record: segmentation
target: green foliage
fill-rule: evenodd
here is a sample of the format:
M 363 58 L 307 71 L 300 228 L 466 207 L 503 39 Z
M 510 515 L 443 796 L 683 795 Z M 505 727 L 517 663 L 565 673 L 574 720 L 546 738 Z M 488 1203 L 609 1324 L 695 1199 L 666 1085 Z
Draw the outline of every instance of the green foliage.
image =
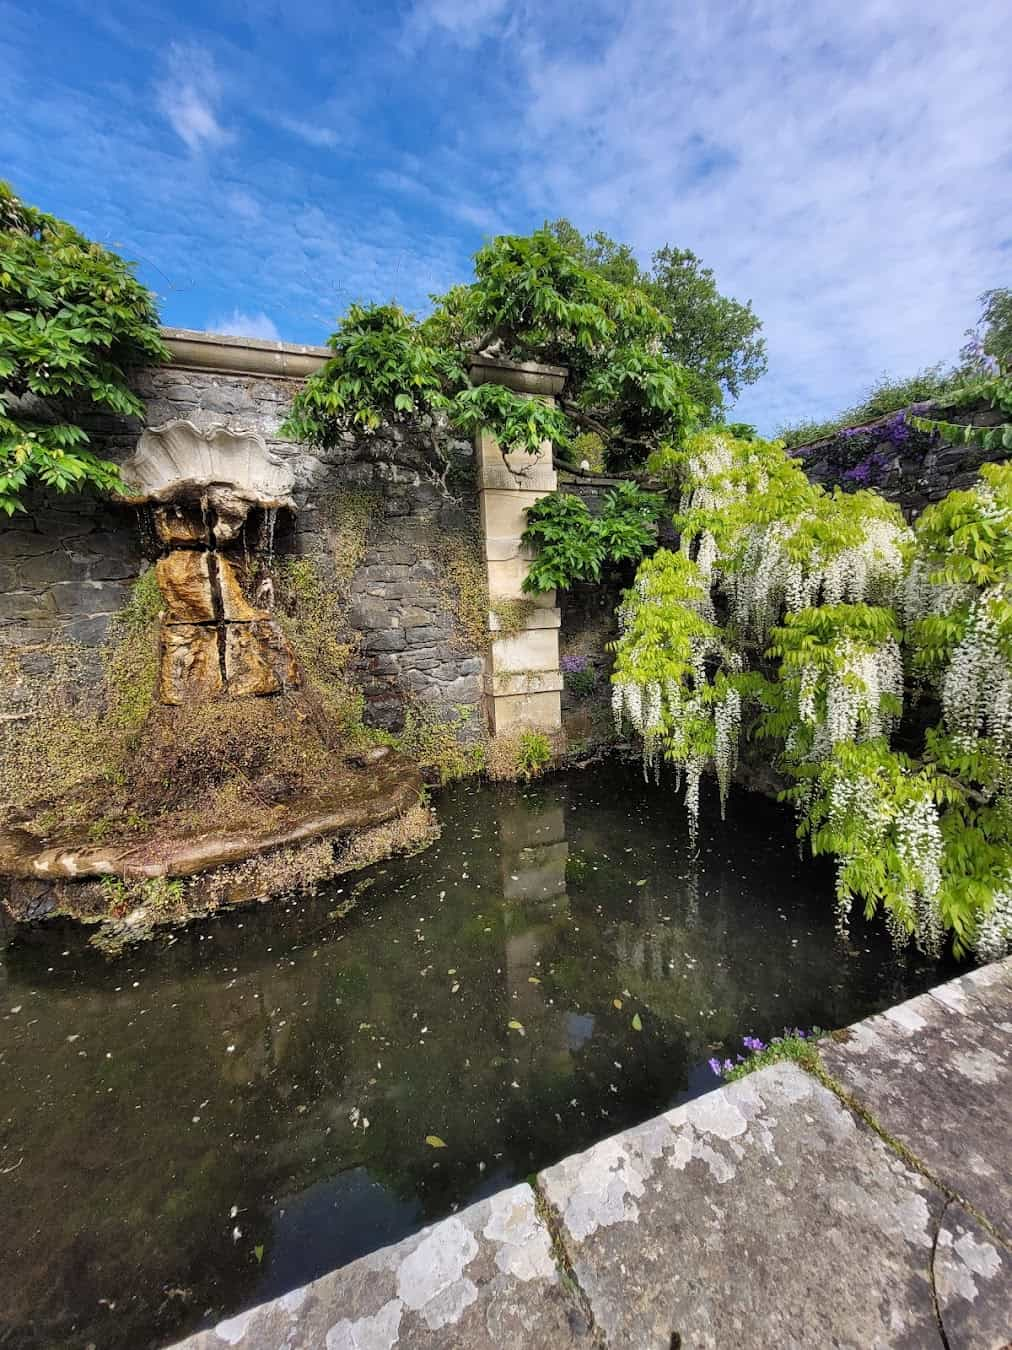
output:
M 519 737 L 516 759 L 516 768 L 519 777 L 527 782 L 539 776 L 552 761 L 553 753 L 551 742 L 546 733 L 534 730 L 522 731 Z
M 841 924 L 858 898 L 869 915 L 881 911 L 898 945 L 914 935 L 921 949 L 937 954 L 947 933 L 958 955 L 971 948 L 987 960 L 1012 945 L 1012 867 L 1007 844 L 1012 824 L 1012 465 L 986 465 L 975 487 L 953 493 L 924 512 L 912 533 L 893 506 L 873 492 L 827 493 L 809 483 L 780 445 L 707 432 L 655 450 L 648 467 L 680 490 L 681 555 L 660 551 L 643 564 L 621 610 L 614 676 L 616 712 L 641 734 L 647 763 L 663 755 L 686 773 L 690 828 L 698 805 L 698 774 L 712 764 L 724 791 L 735 757 L 743 703 L 755 707 L 754 732 L 772 743 L 780 770 L 790 776 L 801 838 L 837 859 L 837 897 Z M 925 728 L 922 714 L 900 726 L 907 694 L 931 693 L 920 707 L 940 709 L 940 721 Z M 889 744 L 902 729 L 904 752 Z
M 493 433 L 504 454 L 518 451 L 538 456 L 545 441 L 553 441 L 562 446 L 568 445 L 570 426 L 567 418 L 557 409 L 534 399 L 525 399 L 501 385 L 488 383 L 459 391 L 452 407 L 452 421 L 458 430 L 472 436 L 484 428 Z
M 978 326 L 983 329 L 983 337 L 976 341 L 976 333 L 971 333 L 971 341 L 963 351 L 964 359 L 973 360 L 978 357 L 978 349 L 995 360 L 1002 369 L 1012 369 L 1012 289 L 1004 287 L 987 290 L 978 298 L 982 308 Z
M 527 523 L 522 539 L 539 550 L 522 585 L 526 592 L 535 593 L 571 586 L 574 582 L 598 580 L 604 562 L 638 561 L 654 544 L 656 539 L 655 523 L 662 509 L 662 499 L 626 481 L 604 495 L 602 512 L 596 517 L 592 516 L 583 500 L 573 494 L 559 493 L 547 494 L 527 510 Z
M 117 466 L 91 452 L 87 432 L 75 422 L 58 420 L 60 404 L 89 404 L 121 415 L 140 416 L 144 406 L 127 384 L 126 371 L 133 364 L 165 360 L 169 355 L 161 340 L 153 297 L 135 278 L 130 264 L 78 233 L 70 225 L 19 201 L 8 185 L 0 181 L 0 511 L 10 515 L 22 508 L 22 494 L 33 481 L 64 493 L 87 486 L 113 492 L 121 486 Z M 21 403 L 26 395 L 38 397 L 54 414 L 26 412 Z
M 404 726 L 400 732 L 391 738 L 391 744 L 401 753 L 418 764 L 425 773 L 428 781 L 436 780 L 441 786 L 481 773 L 487 760 L 486 742 L 480 734 L 464 740 L 460 733 L 473 716 L 474 709 L 466 706 L 458 707 L 456 719 L 441 718 L 420 707 L 411 706 L 406 710 Z
M 660 436 L 675 440 L 698 419 L 694 380 L 663 348 L 671 325 L 640 288 L 607 278 L 570 251 L 547 229 L 528 236 L 501 236 L 489 242 L 474 256 L 475 280 L 436 298 L 436 311 L 421 324 L 395 305 L 352 306 L 329 343 L 334 355 L 297 395 L 282 434 L 325 447 L 334 446 L 348 430 L 376 431 L 384 421 L 415 419 L 438 482 L 447 483 L 447 432 L 472 435 L 482 428 L 492 434 L 505 454 L 516 451 L 537 455 L 546 439 L 567 448 L 580 430 L 598 435 L 611 465 L 640 462 Z M 515 360 L 563 364 L 569 372 L 558 408 L 491 382 L 468 386 L 470 359 L 486 351 Z
M 751 1073 L 777 1063 L 788 1061 L 797 1063 L 810 1072 L 818 1072 L 820 1068 L 819 1054 L 815 1041 L 824 1034 L 820 1027 L 814 1027 L 810 1038 L 796 1033 L 786 1033 L 780 1037 L 774 1037 L 763 1050 L 752 1052 L 740 1062 L 722 1070 L 721 1075 L 726 1082 L 736 1081 Z
M 805 420 L 783 426 L 776 435 L 789 449 L 832 435 L 845 428 L 864 425 L 890 413 L 905 409 L 915 403 L 938 399 L 958 388 L 965 378 L 959 371 L 938 364 L 904 378 L 881 375 L 860 401 L 833 417 L 822 421 Z
M 665 358 L 688 371 L 686 383 L 689 396 L 703 409 L 706 421 L 716 420 L 725 398 L 736 399 L 744 387 L 756 382 L 767 370 L 766 342 L 760 335 L 761 323 L 748 302 L 743 304 L 719 293 L 713 272 L 691 251 L 665 246 L 654 253 L 650 270 L 641 269 L 629 245 L 616 243 L 600 231 L 585 237 L 564 218 L 546 227 L 570 254 L 612 284 L 640 289 L 668 322 L 660 344 Z

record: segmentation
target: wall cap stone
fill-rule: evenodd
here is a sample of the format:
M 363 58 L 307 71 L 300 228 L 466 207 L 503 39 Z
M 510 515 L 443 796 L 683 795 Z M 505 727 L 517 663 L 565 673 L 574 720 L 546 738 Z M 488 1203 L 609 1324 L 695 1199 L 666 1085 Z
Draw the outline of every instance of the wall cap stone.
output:
M 172 356 L 173 368 L 216 371 L 231 374 L 264 374 L 292 378 L 302 378 L 316 372 L 333 353 L 326 347 L 217 334 L 196 330 L 162 327 L 161 334 Z
M 568 374 L 568 368 L 531 362 L 515 362 L 492 356 L 479 355 L 471 358 L 469 373 L 471 384 L 498 383 L 520 393 L 556 396 L 561 392 Z

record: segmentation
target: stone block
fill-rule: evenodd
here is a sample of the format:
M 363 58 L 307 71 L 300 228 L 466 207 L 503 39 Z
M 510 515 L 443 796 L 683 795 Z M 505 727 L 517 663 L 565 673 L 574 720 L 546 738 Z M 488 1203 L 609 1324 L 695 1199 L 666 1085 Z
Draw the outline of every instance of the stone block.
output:
M 219 657 L 217 628 L 183 624 L 163 625 L 160 632 L 161 654 L 159 681 L 159 699 L 164 704 L 175 705 L 220 694 L 223 688 Z
M 56 601 L 51 592 L 13 591 L 0 594 L 0 620 L 54 620 L 57 615 Z
M 532 1189 L 515 1185 L 391 1247 L 385 1248 L 262 1306 L 230 1318 L 182 1343 L 177 1350 L 264 1350 L 282 1345 L 298 1346 L 300 1350 L 356 1350 L 397 1346 L 399 1350 L 439 1350 L 453 1346 L 468 1350 L 558 1350 L 594 1344 L 591 1332 L 563 1285 L 553 1260 L 550 1234 L 537 1213 Z
M 163 599 L 166 623 L 211 623 L 216 618 L 209 574 L 208 554 L 204 551 L 176 549 L 155 563 L 157 583 Z
M 496 697 L 556 692 L 561 695 L 564 685 L 564 678 L 559 671 L 506 672 L 495 674 L 486 671 L 484 678 L 484 689 L 487 694 Z
M 521 587 L 529 571 L 529 561 L 521 556 L 511 556 L 506 558 L 487 560 L 486 566 L 490 595 L 504 599 L 532 599 L 537 606 L 556 607 L 556 591 L 551 591 L 528 597 Z
M 410 652 L 415 648 L 415 644 L 421 644 L 425 646 L 447 642 L 452 632 L 452 626 L 441 624 L 437 626 L 418 627 L 407 630 L 406 636 L 407 640 L 407 648 Z
M 22 586 L 26 589 L 38 591 L 51 584 L 81 579 L 81 568 L 61 546 L 50 552 L 34 556 L 21 562 L 18 571 Z
M 990 965 L 850 1028 L 844 1038 L 827 1043 L 822 1055 L 826 1068 L 879 1122 L 885 1130 L 911 1150 L 937 1178 L 990 1219 L 1006 1242 L 1012 1245 L 1012 1134 L 1008 1127 L 1008 1109 L 1012 1096 L 1012 1063 L 1009 1052 L 1009 1029 L 1012 1025 L 1012 961 Z
M 62 631 L 62 635 L 66 640 L 91 647 L 96 647 L 102 644 L 108 636 L 112 618 L 112 614 L 100 614 L 75 618 L 66 624 Z
M 480 494 L 480 508 L 482 529 L 484 538 L 512 538 L 518 541 L 525 530 L 527 522 L 526 511 L 544 496 L 545 492 L 518 487 L 514 490 L 486 490 Z
M 71 616 L 99 613 L 111 614 L 121 609 L 129 597 L 130 586 L 124 582 L 83 581 L 54 584 L 49 592 L 60 614 Z
M 530 628 L 505 638 L 497 638 L 491 642 L 491 667 L 493 672 L 559 671 L 558 629 L 552 628 Z
M 490 715 L 493 733 L 497 735 L 528 729 L 554 731 L 561 730 L 561 704 L 559 692 L 538 692 L 494 697 L 489 700 L 491 707 Z
M 372 652 L 386 652 L 403 651 L 406 646 L 405 631 L 400 628 L 391 628 L 385 631 L 373 631 L 368 633 L 364 643 L 365 650 Z
M 217 569 L 218 583 L 222 606 L 223 617 L 228 621 L 240 623 L 251 623 L 266 621 L 268 616 L 264 611 L 254 608 L 245 598 L 235 566 L 228 558 L 219 553 L 214 555 L 214 564 Z
M 349 621 L 353 627 L 364 630 L 389 630 L 395 622 L 395 614 L 392 605 L 377 603 L 373 600 L 365 600 L 359 599 L 350 609 L 348 615 Z
M 766 1068 L 599 1144 L 541 1173 L 540 1184 L 559 1217 L 574 1271 L 609 1350 L 667 1350 L 675 1343 L 698 1350 L 745 1346 L 752 1350 L 819 1347 L 925 1347 L 939 1344 L 930 1274 L 934 1237 L 947 1199 L 844 1107 L 837 1097 L 796 1065 L 784 1063 Z

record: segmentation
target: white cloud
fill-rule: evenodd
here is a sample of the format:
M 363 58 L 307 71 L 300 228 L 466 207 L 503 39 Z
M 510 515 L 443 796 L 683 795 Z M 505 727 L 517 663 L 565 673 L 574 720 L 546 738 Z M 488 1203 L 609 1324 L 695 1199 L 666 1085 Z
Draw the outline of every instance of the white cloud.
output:
M 276 124 L 296 137 L 317 148 L 332 148 L 339 145 L 341 138 L 335 130 L 327 126 L 291 117 L 283 116 L 276 119 Z
M 274 321 L 265 312 L 249 313 L 235 310 L 229 313 L 209 320 L 207 324 L 207 331 L 223 335 L 247 337 L 275 341 L 282 340 Z
M 448 39 L 465 48 L 472 48 L 500 27 L 502 18 L 510 13 L 510 0 L 417 0 L 405 26 L 404 39 L 409 49 L 430 36 Z
M 953 9 L 948 0 L 854 0 L 846 6 L 816 6 L 796 0 L 772 8 L 735 0 L 722 6 L 656 0 L 619 11 L 608 5 L 595 13 L 605 41 L 581 52 L 550 35 L 523 48 L 523 130 L 507 124 L 501 143 L 523 148 L 516 172 L 533 212 L 570 215 L 586 228 L 600 227 L 631 241 L 644 254 L 665 241 L 694 248 L 713 269 L 723 290 L 756 303 L 770 349 L 770 374 L 739 403 L 739 414 L 758 418 L 768 431 L 781 419 L 828 412 L 850 401 L 884 368 L 899 375 L 954 354 L 982 289 L 1008 280 L 1012 184 L 1007 150 L 1012 68 L 1007 60 L 1008 0 L 980 0 L 971 8 Z
M 169 49 L 166 75 L 157 86 L 158 105 L 178 135 L 192 152 L 221 145 L 231 139 L 230 133 L 218 121 L 217 106 L 221 98 L 221 84 L 210 52 L 195 43 L 173 43 Z

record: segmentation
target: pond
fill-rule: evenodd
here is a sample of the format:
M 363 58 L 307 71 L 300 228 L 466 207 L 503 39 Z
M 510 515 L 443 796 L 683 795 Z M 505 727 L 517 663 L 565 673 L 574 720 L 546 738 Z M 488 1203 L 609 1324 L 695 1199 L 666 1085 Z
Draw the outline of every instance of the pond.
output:
M 707 1058 L 736 1052 L 745 1033 L 767 1037 L 790 1025 L 839 1027 L 948 978 L 953 968 L 894 954 L 882 928 L 856 920 L 848 943 L 835 938 L 831 868 L 798 857 L 790 813 L 759 796 L 733 793 L 725 826 L 705 808 L 698 856 L 688 846 L 683 808 L 669 786 L 647 788 L 636 766 L 610 765 L 526 787 L 458 786 L 438 798 L 443 837 L 428 852 L 340 879 L 310 900 L 247 908 L 109 962 L 64 929 L 23 936 L 0 957 L 0 1189 L 4 1238 L 0 1275 L 0 1347 L 154 1347 L 391 1242 L 598 1139 L 717 1085 Z

